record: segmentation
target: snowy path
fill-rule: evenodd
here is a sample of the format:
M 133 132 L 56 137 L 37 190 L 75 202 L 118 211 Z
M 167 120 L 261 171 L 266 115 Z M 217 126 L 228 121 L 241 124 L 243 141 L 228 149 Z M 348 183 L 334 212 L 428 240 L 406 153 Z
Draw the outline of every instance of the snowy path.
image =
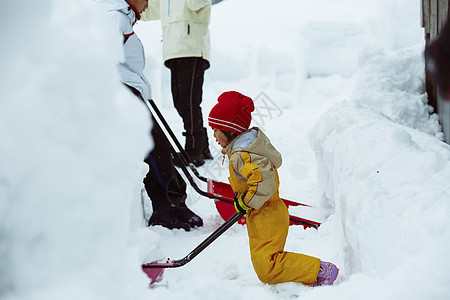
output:
M 245 227 L 235 225 L 187 266 L 177 270 L 167 270 L 161 286 L 152 288 L 152 295 L 176 300 L 182 291 L 187 298 L 244 299 L 250 297 L 265 299 L 286 299 L 295 298 L 316 299 L 332 295 L 346 299 L 346 285 L 360 285 L 361 291 L 354 289 L 352 295 L 359 295 L 363 290 L 370 291 L 372 276 L 382 281 L 375 284 L 388 287 L 382 277 L 383 272 L 398 272 L 396 267 L 387 268 L 396 255 L 397 249 L 376 258 L 377 253 L 392 241 L 384 241 L 375 229 L 380 223 L 366 219 L 368 212 L 364 208 L 381 209 L 376 191 L 368 198 L 361 195 L 352 196 L 352 186 L 366 186 L 365 177 L 357 177 L 348 183 L 349 175 L 338 173 L 343 167 L 340 162 L 356 168 L 351 159 L 365 166 L 369 158 L 390 159 L 365 147 L 372 145 L 370 134 L 360 136 L 355 140 L 347 140 L 342 151 L 348 151 L 351 161 L 333 157 L 334 146 L 339 147 L 339 140 L 326 141 L 326 136 L 321 136 L 323 126 L 335 127 L 337 138 L 341 129 L 356 122 L 355 131 L 375 126 L 385 118 L 433 134 L 438 130 L 435 119 L 428 119 L 422 96 L 419 92 L 421 76 L 420 47 L 398 52 L 363 50 L 369 44 L 387 45 L 387 39 L 376 33 L 365 25 L 371 18 L 384 10 L 382 3 L 370 2 L 376 8 L 371 12 L 357 10 L 354 2 L 353 11 L 337 12 L 332 16 L 325 13 L 316 19 L 307 17 L 296 23 L 285 17 L 277 29 L 284 27 L 285 33 L 301 38 L 289 41 L 289 47 L 279 47 L 266 43 L 269 37 L 276 43 L 282 38 L 272 27 L 253 28 L 248 27 L 212 25 L 213 51 L 218 59 L 207 72 L 203 107 L 206 115 L 218 95 L 225 90 L 235 89 L 254 97 L 256 108 L 253 124 L 262 127 L 283 156 L 283 166 L 279 169 L 281 181 L 280 192 L 287 199 L 312 204 L 315 208 L 289 208 L 292 214 L 324 222 L 319 230 L 291 227 L 285 250 L 300 252 L 334 262 L 342 269 L 333 293 L 330 288 L 314 289 L 293 282 L 269 286 L 259 282 L 251 266 Z M 192 208 L 205 218 L 207 226 L 189 233 L 156 229 L 161 236 L 161 251 L 182 258 L 220 223 L 214 207 L 191 191 Z M 343 100 L 364 107 L 358 114 L 365 115 L 367 111 L 375 111 L 374 115 L 368 114 L 364 126 L 363 119 L 351 121 L 344 119 L 323 118 L 324 113 L 337 104 L 332 110 L 340 111 Z M 227 182 L 227 161 L 221 166 L 222 158 L 213 144 L 217 159 L 200 168 L 200 172 L 219 180 Z M 170 94 L 163 91 L 169 87 L 162 83 L 160 93 L 165 112 L 176 125 L 177 118 L 170 106 Z M 233 1 L 215 6 L 217 20 L 228 15 L 233 8 Z M 397 216 L 396 209 L 391 208 L 384 219 L 386 231 Z M 291 4 L 301 11 L 314 9 L 306 2 Z M 371 296 L 378 300 L 380 295 L 390 298 L 396 293 L 378 291 Z M 227 39 L 229 32 L 235 27 L 241 31 L 233 40 Z M 364 66 L 357 67 L 357 58 L 362 50 L 367 51 L 360 61 Z M 346 14 L 353 16 L 344 22 L 338 18 Z M 352 224 L 359 219 L 361 232 Z M 384 90 L 388 80 L 392 80 L 388 92 Z M 267 12 L 263 9 L 259 11 L 261 18 Z M 375 239 L 367 240 L 366 233 Z M 411 107 L 411 98 L 416 104 Z M 358 69 L 358 75 L 352 75 Z
M 274 144 L 283 153 L 283 166 L 279 169 L 281 180 L 281 195 L 288 199 L 317 206 L 316 208 L 290 207 L 290 213 L 322 222 L 334 211 L 328 204 L 321 202 L 318 183 L 316 158 L 310 144 L 309 132 L 322 114 L 335 103 L 349 96 L 353 87 L 353 80 L 336 75 L 306 79 L 302 78 L 304 70 L 298 54 L 304 52 L 302 43 L 298 44 L 293 49 L 285 49 L 281 52 L 275 47 L 258 46 L 259 41 L 253 45 L 240 44 L 236 47 L 216 50 L 219 57 L 225 53 L 231 57 L 229 66 L 221 66 L 221 60 L 206 72 L 204 106 L 205 115 L 213 105 L 218 94 L 225 90 L 234 89 L 249 93 L 254 98 L 257 109 L 254 115 L 254 124 L 264 129 Z M 312 289 L 299 284 L 291 283 L 268 286 L 259 282 L 253 270 L 249 255 L 247 236 L 245 226 L 235 225 L 189 264 L 179 269 L 166 270 L 163 281 L 152 289 L 153 296 L 176 299 L 181 291 L 193 299 L 200 297 L 220 299 L 240 299 L 255 293 L 259 299 L 286 299 Z M 160 236 L 158 253 L 168 256 L 172 259 L 182 258 L 219 225 L 220 221 L 212 200 L 199 197 L 192 188 L 189 192 L 190 207 L 202 216 L 206 223 L 205 227 L 188 233 L 176 230 L 170 231 L 160 227 L 154 229 Z M 302 226 L 295 226 L 290 229 L 286 250 L 318 256 L 317 249 L 324 245 L 314 229 L 304 231 Z M 227 182 L 227 159 L 222 167 L 222 156 L 218 147 L 210 134 L 212 151 L 215 155 L 215 160 L 198 169 L 200 173 L 218 180 Z M 161 80 L 161 87 L 154 90 L 158 104 L 173 126 L 181 126 L 177 116 L 170 104 L 169 85 Z M 340 255 L 334 251 L 319 251 L 327 260 Z M 242 74 L 242 54 L 248 55 L 249 61 L 245 62 L 249 68 Z M 168 78 L 166 70 L 162 69 L 162 74 L 155 70 L 150 75 L 156 73 L 158 78 Z M 219 41 L 225 39 L 221 37 L 212 30 L 212 36 Z M 224 73 L 234 69 L 233 78 Z M 266 87 L 261 91 L 261 82 L 265 82 Z M 158 24 L 151 29 L 158 31 Z M 255 49 L 257 56 L 250 55 Z M 297 64 L 291 66 L 291 59 Z M 280 71 L 284 77 L 277 77 Z M 282 78 L 287 81 L 280 85 Z M 148 35 L 150 30 L 142 31 Z M 150 24 L 141 25 L 150 28 Z M 291 31 L 299 29 L 295 26 Z M 233 48 L 237 53 L 230 52 Z M 151 56 L 153 60 L 157 54 Z

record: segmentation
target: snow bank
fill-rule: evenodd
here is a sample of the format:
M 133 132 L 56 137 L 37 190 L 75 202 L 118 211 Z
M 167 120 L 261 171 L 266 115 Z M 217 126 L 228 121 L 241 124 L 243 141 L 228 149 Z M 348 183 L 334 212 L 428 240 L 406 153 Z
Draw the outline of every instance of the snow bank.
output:
M 422 82 L 413 69 L 420 69 L 408 53 L 419 53 L 415 48 L 388 55 L 377 50 L 366 52 L 353 99 L 337 104 L 324 114 L 311 132 L 311 138 L 318 166 L 319 187 L 323 195 L 323 201 L 334 207 L 335 213 L 329 220 L 328 227 L 335 227 L 344 243 L 346 283 L 337 288 L 337 293 L 355 296 L 364 295 L 364 299 L 396 299 L 400 296 L 412 299 L 442 299 L 449 291 L 447 283 L 450 277 L 447 271 L 449 264 L 444 258 L 450 243 L 450 223 L 447 215 L 450 210 L 450 147 L 431 136 L 440 134 L 435 117 L 427 118 L 428 109 L 416 87 Z M 348 291 L 348 285 L 354 285 L 357 280 L 363 289 Z M 427 133 L 423 133 L 410 127 L 415 127 Z
M 119 84 L 116 66 L 122 55 L 121 38 L 114 27 L 90 0 L 77 1 L 49 1 L 20 3 L 29 7 L 22 16 L 27 22 L 14 20 L 14 35 L 7 35 L 2 45 L 0 85 L 0 248 L 0 298 L 6 299 L 112 299 L 123 293 L 123 283 L 127 277 L 134 278 L 135 288 L 145 289 L 147 281 L 137 270 L 140 262 L 128 247 L 130 205 L 136 185 L 136 166 L 150 148 L 148 132 L 150 125 L 148 115 L 142 105 Z M 8 11 L 7 16 L 18 16 L 17 5 L 10 7 L 3 0 L 1 10 Z M 9 32 L 11 27 L 1 26 Z
M 359 58 L 360 69 L 356 75 L 357 81 L 353 97 L 356 103 L 365 108 L 373 111 L 396 123 L 404 125 L 434 136 L 442 140 L 443 136 L 436 114 L 432 114 L 433 110 L 427 103 L 427 95 L 424 89 L 424 84 L 425 76 L 424 72 L 423 45 L 419 45 L 398 50 L 391 50 L 379 48 L 367 48 L 361 51 Z M 429 118 L 430 113 L 433 115 Z

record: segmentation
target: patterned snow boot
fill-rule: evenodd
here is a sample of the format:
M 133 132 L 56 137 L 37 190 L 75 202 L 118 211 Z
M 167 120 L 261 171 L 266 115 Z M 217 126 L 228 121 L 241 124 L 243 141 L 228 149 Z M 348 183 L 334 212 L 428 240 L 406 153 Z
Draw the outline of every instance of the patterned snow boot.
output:
M 317 276 L 317 277 L 316 281 L 311 285 L 313 286 L 332 285 L 338 276 L 339 270 L 335 265 L 329 262 L 327 262 L 321 261 L 320 266 L 320 270 Z

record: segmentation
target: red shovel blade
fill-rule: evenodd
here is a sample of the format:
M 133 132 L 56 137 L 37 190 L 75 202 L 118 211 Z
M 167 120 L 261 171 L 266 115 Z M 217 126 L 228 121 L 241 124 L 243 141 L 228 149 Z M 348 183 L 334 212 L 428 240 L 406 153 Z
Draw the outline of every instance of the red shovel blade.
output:
M 229 184 L 224 183 L 215 181 L 211 179 L 208 179 L 207 184 L 207 188 L 208 194 L 222 198 L 230 201 L 234 201 L 234 192 Z M 223 201 L 216 200 L 215 202 L 216 208 L 223 220 L 227 220 L 236 213 L 234 205 Z M 238 223 L 242 225 L 246 223 L 245 216 L 238 220 Z
M 143 272 L 150 278 L 150 285 L 156 282 L 158 282 L 162 280 L 162 277 L 164 270 L 163 268 L 143 268 Z
M 161 263 L 154 261 L 154 262 L 143 264 L 142 267 L 143 272 L 150 278 L 150 285 L 156 282 L 158 282 L 162 280 L 162 276 L 165 268 L 173 266 L 173 261 L 169 261 L 166 263 Z
M 153 269 L 142 269 L 142 271 L 144 271 L 145 275 L 146 273 L 149 279 L 150 277 L 150 285 L 156 282 L 158 282 L 162 280 L 162 276 L 164 272 L 164 269 L 162 268 L 156 269 L 151 268 Z
M 234 191 L 229 184 L 208 179 L 207 184 L 207 190 L 209 195 L 215 196 L 220 198 L 226 200 L 233 202 L 234 200 Z M 222 218 L 227 221 L 232 215 L 236 213 L 235 208 L 233 204 L 218 200 L 216 200 L 215 203 L 217 210 Z M 305 229 L 311 227 L 319 228 L 320 223 L 297 217 L 293 216 L 290 216 L 290 221 L 289 225 L 303 225 Z M 312 207 L 305 204 L 284 199 L 281 200 L 286 204 L 287 207 L 292 206 L 301 206 Z M 245 215 L 237 222 L 242 225 L 246 223 Z
M 227 220 L 231 218 L 236 212 L 236 210 L 233 204 L 231 204 L 224 202 L 216 200 L 215 203 L 217 210 L 222 218 L 223 220 Z M 246 219 L 244 215 L 242 218 L 238 220 L 238 223 L 242 225 L 246 224 Z
M 208 179 L 207 184 L 207 188 L 208 194 L 219 197 L 224 198 L 231 201 L 234 201 L 234 192 L 230 184 L 225 183 L 212 180 L 213 179 Z M 287 207 L 292 206 L 303 206 L 310 207 L 310 205 L 305 204 L 298 202 L 296 202 L 285 199 L 282 198 L 282 200 L 286 205 Z

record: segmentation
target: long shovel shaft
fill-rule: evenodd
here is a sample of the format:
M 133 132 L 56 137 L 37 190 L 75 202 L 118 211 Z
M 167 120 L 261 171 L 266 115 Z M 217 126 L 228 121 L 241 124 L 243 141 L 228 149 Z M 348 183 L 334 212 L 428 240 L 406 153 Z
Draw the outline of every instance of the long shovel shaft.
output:
M 181 161 L 182 165 L 184 164 L 189 165 L 189 166 L 191 170 L 196 176 L 196 177 L 205 182 L 208 180 L 205 177 L 200 175 L 185 150 L 181 145 L 173 132 L 167 122 L 158 108 L 155 103 L 153 99 L 151 99 L 147 102 L 149 102 L 152 108 L 155 112 L 159 119 L 162 123 L 168 133 L 180 152 L 179 158 Z M 176 153 L 173 154 L 176 155 Z
M 189 157 L 180 144 L 164 118 L 155 103 L 152 99 L 144 101 L 145 105 L 155 121 L 155 125 L 154 123 L 153 126 L 158 126 L 162 130 L 161 126 L 157 121 L 159 120 L 164 126 L 166 130 L 169 134 L 172 140 L 176 145 L 179 149 L 181 154 L 176 153 L 176 152 L 167 136 L 166 137 L 169 147 L 175 156 L 180 160 L 181 164 L 181 170 L 184 174 L 195 191 L 201 195 L 209 198 L 218 200 L 229 203 L 233 203 L 234 202 L 222 197 L 210 194 L 201 190 L 195 182 L 191 175 L 185 167 L 185 163 L 189 161 L 189 165 L 192 171 L 196 174 L 198 178 L 202 180 L 207 181 L 205 177 L 199 175 L 197 171 L 193 165 L 190 161 Z M 158 116 L 158 120 L 155 117 L 152 111 Z
M 208 246 L 227 230 L 242 217 L 245 215 L 245 212 L 239 212 L 241 213 L 236 213 L 229 219 L 211 234 L 201 243 L 193 250 L 187 255 L 183 258 L 178 260 L 170 261 L 163 263 L 154 262 L 152 263 L 142 265 L 142 268 L 173 268 L 180 267 L 188 263 L 204 250 Z

